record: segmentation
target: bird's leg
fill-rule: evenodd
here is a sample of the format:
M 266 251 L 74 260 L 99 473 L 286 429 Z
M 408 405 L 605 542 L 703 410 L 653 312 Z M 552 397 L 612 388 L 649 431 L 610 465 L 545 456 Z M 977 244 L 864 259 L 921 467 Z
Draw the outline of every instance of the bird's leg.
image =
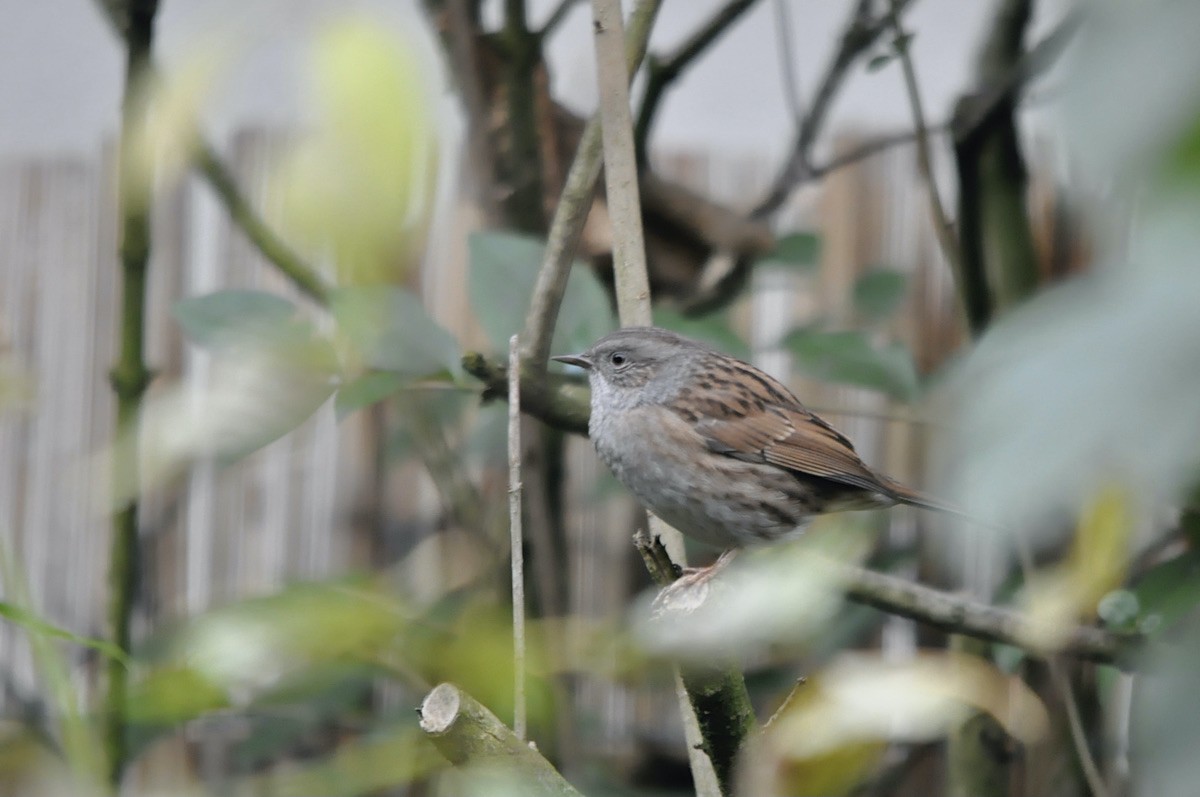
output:
M 710 582 L 736 557 L 739 549 L 729 549 L 724 552 L 711 565 L 695 568 L 691 567 L 683 568 L 683 574 L 676 580 L 662 589 L 654 601 L 654 612 L 659 613 L 669 611 L 679 611 L 688 612 L 694 610 L 704 603 L 708 595 Z

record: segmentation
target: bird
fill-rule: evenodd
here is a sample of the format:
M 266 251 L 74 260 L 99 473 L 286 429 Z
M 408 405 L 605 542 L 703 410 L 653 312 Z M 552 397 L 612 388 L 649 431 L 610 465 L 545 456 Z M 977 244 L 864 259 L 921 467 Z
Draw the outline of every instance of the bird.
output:
M 585 370 L 591 387 L 589 435 L 601 460 L 646 509 L 691 538 L 727 551 L 800 536 L 816 516 L 832 512 L 883 508 L 901 504 L 941 511 L 954 511 L 865 464 L 848 438 L 807 407 L 783 384 L 754 366 L 673 331 L 649 326 L 623 328 L 603 337 L 581 354 L 556 356 L 551 359 Z

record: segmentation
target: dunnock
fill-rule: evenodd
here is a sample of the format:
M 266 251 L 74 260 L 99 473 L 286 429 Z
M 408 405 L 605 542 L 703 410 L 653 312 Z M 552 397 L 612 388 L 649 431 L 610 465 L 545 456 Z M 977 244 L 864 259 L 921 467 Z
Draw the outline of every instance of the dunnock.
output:
M 627 327 L 604 337 L 582 354 L 552 358 L 587 370 L 591 388 L 589 434 L 599 455 L 618 478 L 652 512 L 687 535 L 725 549 L 778 540 L 801 533 L 815 514 L 886 507 L 901 503 L 933 509 L 944 508 L 865 465 L 848 439 L 803 405 L 785 386 L 755 367 L 678 334 L 655 327 Z

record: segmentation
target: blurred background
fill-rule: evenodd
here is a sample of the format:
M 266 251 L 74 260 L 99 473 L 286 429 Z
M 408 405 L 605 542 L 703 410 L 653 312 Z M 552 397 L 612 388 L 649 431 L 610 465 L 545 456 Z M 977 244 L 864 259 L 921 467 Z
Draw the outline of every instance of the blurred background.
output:
M 158 0 L 45 0 L 9 7 L 0 34 L 0 495 L 0 794 L 557 794 L 1192 795 L 1200 733 L 1196 651 L 1200 333 L 1197 213 L 1200 209 L 1200 4 L 1174 1 L 732 0 L 625 2 L 629 35 L 657 8 L 631 98 L 654 320 L 760 365 L 851 438 L 866 461 L 965 510 L 967 520 L 902 510 L 824 518 L 800 544 L 749 555 L 731 590 L 668 634 L 646 618 L 653 582 L 630 539 L 647 519 L 591 452 L 579 376 L 530 362 L 522 443 L 530 737 L 540 757 L 505 769 L 424 729 L 414 708 L 444 680 L 514 724 L 504 366 L 509 336 L 523 331 L 549 231 L 598 96 L 591 3 L 569 0 Z M 552 353 L 578 352 L 615 326 L 611 224 L 602 175 L 590 203 L 551 344 Z M 697 758 L 672 674 L 717 666 L 747 693 L 762 728 L 715 777 Z M 941 589 L 952 619 L 865 587 L 865 572 Z M 551 764 L 568 779 L 557 792 L 530 773 Z M 718 553 L 696 545 L 688 560 L 706 564 Z

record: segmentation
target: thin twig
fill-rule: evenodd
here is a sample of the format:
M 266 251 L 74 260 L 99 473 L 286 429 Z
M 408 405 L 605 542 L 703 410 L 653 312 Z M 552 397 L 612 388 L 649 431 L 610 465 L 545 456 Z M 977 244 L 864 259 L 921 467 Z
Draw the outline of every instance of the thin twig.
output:
M 634 141 L 639 162 L 644 162 L 647 144 L 661 100 L 670 87 L 700 55 L 732 27 L 733 23 L 754 5 L 757 0 L 731 0 L 702 25 L 669 56 L 662 58 L 652 55 L 648 58 L 645 90 L 634 130 Z
M 520 369 L 518 336 L 512 335 L 509 346 L 508 419 L 509 511 L 514 660 L 514 712 L 513 731 L 520 740 L 526 739 L 526 642 L 525 619 L 524 569 L 522 519 L 520 380 L 518 376 Z
M 930 139 L 921 96 L 911 52 L 911 38 L 905 36 L 900 20 L 901 0 L 891 0 L 889 22 L 896 37 L 895 46 L 902 71 L 913 118 L 917 143 L 918 166 L 927 194 L 936 237 L 947 261 L 952 267 L 955 274 L 961 273 L 961 250 L 940 196 L 933 173 Z
M 783 79 L 784 99 L 794 124 L 798 128 L 803 122 L 804 116 L 796 67 L 795 49 L 793 43 L 793 26 L 788 0 L 775 0 L 774 4 L 775 20 L 781 72 Z
M 265 259 L 271 263 L 305 294 L 323 305 L 328 303 L 330 289 L 324 278 L 278 235 L 251 204 L 239 187 L 233 175 L 208 142 L 201 141 L 194 156 L 195 167 L 207 180 L 235 224 Z
M 540 30 L 538 34 L 540 38 L 545 39 L 554 33 L 558 27 L 573 9 L 580 0 L 560 0 L 559 4 L 550 15 Z
M 812 179 L 820 179 L 839 169 L 855 164 L 894 147 L 912 143 L 918 140 L 918 134 L 915 130 L 901 132 L 872 139 L 864 142 L 831 159 L 823 165 L 810 167 L 810 175 Z M 927 135 L 945 135 L 949 130 L 949 124 L 940 124 L 926 129 Z
M 528 375 L 540 378 L 545 372 L 554 327 L 576 248 L 593 201 L 594 193 L 602 162 L 600 118 L 598 113 L 588 122 L 583 133 L 557 205 L 548 235 L 541 268 L 537 277 L 521 337 L 523 341 L 522 357 Z M 631 15 L 625 45 L 625 56 L 629 74 L 634 74 L 644 57 L 651 30 L 662 0 L 642 0 Z
M 1047 662 L 1051 682 L 1063 701 L 1067 716 L 1068 730 L 1085 779 L 1094 797 L 1108 797 L 1108 791 L 1098 765 L 1091 751 L 1083 725 L 1079 708 L 1070 679 L 1058 657 L 1051 656 Z M 1034 577 L 1035 567 L 1033 557 L 1028 540 L 1024 534 L 1017 533 L 1013 535 L 1019 565 L 1024 583 L 1029 585 Z
M 766 195 L 751 213 L 753 218 L 764 218 L 770 216 L 784 204 L 796 186 L 812 177 L 811 150 L 824 125 L 832 103 L 854 63 L 871 48 L 889 24 L 887 14 L 875 20 L 871 16 L 871 0 L 858 0 L 843 30 L 838 48 L 826 69 L 807 114 L 797 128 L 793 147 L 785 164 Z M 901 10 L 909 5 L 913 0 L 898 0 L 897 5 Z

